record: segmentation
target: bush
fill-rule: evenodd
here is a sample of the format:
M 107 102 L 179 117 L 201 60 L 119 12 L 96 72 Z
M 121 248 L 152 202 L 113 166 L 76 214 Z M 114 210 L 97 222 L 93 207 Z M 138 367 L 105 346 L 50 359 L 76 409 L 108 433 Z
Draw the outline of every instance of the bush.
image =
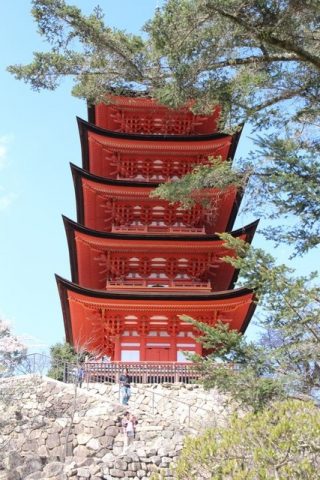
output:
M 228 428 L 210 429 L 197 438 L 187 438 L 176 468 L 175 475 L 176 480 L 198 480 L 202 479 L 219 480 L 268 480 L 272 479 L 281 480 L 314 480 L 319 477 L 320 465 L 320 445 L 319 441 L 320 423 L 320 410 L 312 403 L 308 403 L 295 400 L 289 400 L 277 403 L 257 414 L 250 413 L 241 418 L 233 417 Z

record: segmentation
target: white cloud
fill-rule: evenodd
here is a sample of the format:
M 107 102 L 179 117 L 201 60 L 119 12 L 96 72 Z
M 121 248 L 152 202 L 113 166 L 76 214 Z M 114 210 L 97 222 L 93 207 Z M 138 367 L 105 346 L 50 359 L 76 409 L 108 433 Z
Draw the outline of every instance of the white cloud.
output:
M 0 137 L 0 169 L 4 168 L 6 166 L 7 162 L 8 146 L 10 142 L 11 142 L 13 138 L 12 135 L 3 135 L 1 136 Z
M 10 207 L 11 203 L 12 204 L 16 197 L 16 194 L 12 193 L 8 193 L 6 194 L 0 195 L 0 211 L 3 211 Z

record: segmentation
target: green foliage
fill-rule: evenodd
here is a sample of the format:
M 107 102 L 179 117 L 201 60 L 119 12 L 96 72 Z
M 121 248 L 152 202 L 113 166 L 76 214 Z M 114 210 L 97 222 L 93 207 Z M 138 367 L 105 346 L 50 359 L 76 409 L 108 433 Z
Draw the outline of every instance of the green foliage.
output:
M 51 51 L 46 53 L 36 52 L 32 63 L 25 65 L 12 65 L 8 69 L 16 78 L 25 80 L 35 90 L 46 89 L 53 90 L 58 86 L 62 78 L 69 76 L 77 80 L 73 91 L 74 95 L 85 98 L 91 102 L 104 100 L 106 89 L 127 87 L 132 82 L 138 82 L 142 80 L 143 76 L 141 69 L 143 65 L 143 58 L 141 54 L 144 43 L 140 37 L 128 34 L 122 31 L 110 28 L 104 25 L 102 12 L 98 6 L 90 16 L 83 15 L 80 9 L 75 6 L 69 6 L 62 0 L 33 0 L 33 6 L 32 13 L 38 25 L 39 32 L 51 46 Z
M 259 414 L 247 414 L 242 418 L 234 417 L 227 428 L 211 429 L 196 438 L 190 438 L 186 441 L 174 473 L 176 480 L 199 480 L 203 479 L 218 480 L 266 480 L 270 479 L 285 480 L 313 480 L 319 477 L 319 449 L 320 413 L 318 408 L 311 403 L 290 400 L 292 401 L 277 402 Z
M 106 100 L 105 93 L 111 91 L 128 93 L 128 88 L 143 92 L 174 108 L 192 104 L 193 111 L 208 113 L 216 103 L 222 106 L 220 130 L 235 132 L 245 122 L 249 122 L 253 131 L 264 129 L 264 136 L 256 139 L 256 149 L 239 169 L 232 170 L 228 164 L 221 166 L 214 162 L 211 168 L 203 167 L 179 181 L 160 188 L 156 194 L 173 202 L 180 201 L 188 207 L 198 198 L 200 189 L 209 187 L 220 188 L 246 183 L 247 177 L 243 172 L 251 172 L 251 177 L 247 189 L 247 208 L 251 211 L 275 219 L 294 215 L 293 226 L 284 222 L 267 232 L 267 237 L 296 245 L 296 253 L 304 253 L 320 243 L 319 207 L 320 199 L 319 184 L 320 172 L 319 159 L 320 91 L 319 75 L 320 65 L 320 6 L 318 0 L 299 2 L 295 0 L 270 1 L 262 0 L 167 0 L 164 5 L 145 26 L 145 38 L 107 27 L 104 22 L 102 9 L 96 8 L 91 15 L 85 16 L 78 7 L 67 5 L 64 0 L 33 0 L 32 12 L 41 34 L 52 48 L 47 52 L 36 52 L 30 65 L 11 65 L 8 70 L 36 90 L 56 88 L 64 76 L 69 76 L 76 82 L 72 93 L 93 103 Z
M 320 41 L 319 32 L 320 5 L 318 1 L 299 2 L 288 0 L 281 1 L 233 0 L 168 0 L 165 5 L 146 26 L 156 57 L 160 57 L 170 73 L 170 79 L 154 92 L 160 101 L 172 106 L 181 106 L 190 98 L 195 99 L 194 110 L 207 111 L 210 106 L 217 103 L 223 106 L 221 128 L 231 131 L 242 123 L 248 121 L 253 131 L 264 129 L 264 136 L 255 138 L 256 147 L 245 162 L 241 160 L 240 171 L 251 172 L 244 206 L 250 212 L 273 219 L 281 219 L 281 224 L 264 232 L 267 237 L 279 243 L 283 241 L 294 245 L 299 255 L 320 244 L 319 206 L 320 202 L 319 181 L 320 177 L 319 148 L 320 105 L 319 100 Z M 160 196 L 171 201 L 179 200 L 188 205 L 194 193 L 208 186 L 207 178 L 195 172 L 194 178 L 190 175 L 180 180 L 178 185 L 170 184 L 158 190 Z M 224 185 L 232 185 L 239 166 L 233 171 L 225 172 Z M 209 185 L 214 186 L 215 174 L 208 171 L 208 177 L 214 181 Z M 292 224 L 282 220 L 289 215 L 293 217 Z
M 48 376 L 57 380 L 63 381 L 64 375 L 65 364 L 69 363 L 72 364 L 77 364 L 78 360 L 78 356 L 74 348 L 68 343 L 64 342 L 65 343 L 58 343 L 50 347 L 51 367 L 48 373 Z
M 284 387 L 274 374 L 272 361 L 266 354 L 264 347 L 247 342 L 239 332 L 229 329 L 229 325 L 219 322 L 213 327 L 199 322 L 188 316 L 182 314 L 181 319 L 190 323 L 203 334 L 196 338 L 209 353 L 206 357 L 195 355 L 190 356 L 200 374 L 200 379 L 205 388 L 216 388 L 221 392 L 229 394 L 240 403 L 243 409 L 249 408 L 255 412 L 262 410 L 270 401 L 285 396 Z
M 233 249 L 238 257 L 225 257 L 224 260 L 241 270 L 241 280 L 243 284 L 254 289 L 259 299 L 259 307 L 262 312 L 260 323 L 265 332 L 261 340 L 265 353 L 270 359 L 277 377 L 282 379 L 291 393 L 301 392 L 305 394 L 318 397 L 320 390 L 320 288 L 315 282 L 318 273 L 313 273 L 308 276 L 296 276 L 293 270 L 283 264 L 278 265 L 272 255 L 266 254 L 263 250 L 254 248 L 240 239 L 236 239 L 228 234 L 221 234 L 220 237 L 224 240 L 227 247 Z
M 198 201 L 202 201 L 206 204 L 205 199 L 198 194 L 202 194 L 204 189 L 211 188 L 217 189 L 222 195 L 232 187 L 236 187 L 243 188 L 248 178 L 248 172 L 239 170 L 233 170 L 229 162 L 224 161 L 220 158 L 211 158 L 209 165 L 199 165 L 194 168 L 192 172 L 175 181 L 162 184 L 150 194 L 151 196 L 165 199 L 172 203 L 179 202 L 185 208 L 190 208 Z

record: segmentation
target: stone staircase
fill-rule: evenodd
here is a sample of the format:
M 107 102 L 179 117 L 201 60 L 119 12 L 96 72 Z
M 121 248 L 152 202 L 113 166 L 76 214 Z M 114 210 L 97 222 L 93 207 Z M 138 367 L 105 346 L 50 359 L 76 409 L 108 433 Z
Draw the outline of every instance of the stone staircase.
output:
M 222 411 L 227 411 L 224 400 L 215 392 L 207 393 L 197 386 L 161 385 L 156 386 L 142 385 L 133 386 L 129 407 L 120 406 L 118 385 L 85 384 L 81 389 L 71 384 L 65 384 L 43 376 L 28 375 L 0 381 L 1 393 L 5 392 L 9 401 L 7 411 L 2 412 L 4 421 L 0 436 L 0 452 L 6 452 L 0 464 L 0 479 L 16 480 L 65 479 L 95 480 L 102 479 L 112 480 L 118 478 L 140 480 L 145 480 L 151 476 L 152 472 L 159 471 L 164 479 L 174 479 L 171 468 L 177 459 L 186 435 L 195 434 L 209 424 L 209 418 L 215 418 L 214 425 L 223 418 Z M 124 438 L 120 427 L 122 418 L 126 410 L 135 414 L 138 420 L 136 435 L 132 443 L 124 450 Z

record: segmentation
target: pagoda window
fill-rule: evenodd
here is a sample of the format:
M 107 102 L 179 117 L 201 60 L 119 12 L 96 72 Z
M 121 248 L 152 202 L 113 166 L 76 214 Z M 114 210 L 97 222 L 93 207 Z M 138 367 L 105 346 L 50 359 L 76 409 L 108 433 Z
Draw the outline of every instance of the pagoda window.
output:
M 160 337 L 168 337 L 170 336 L 168 332 L 166 331 L 160 331 L 159 334 Z
M 147 335 L 147 336 L 154 337 L 158 336 L 158 332 L 156 331 L 149 331 Z
M 140 350 L 133 350 L 121 349 L 121 361 L 125 361 L 138 362 L 140 361 Z

